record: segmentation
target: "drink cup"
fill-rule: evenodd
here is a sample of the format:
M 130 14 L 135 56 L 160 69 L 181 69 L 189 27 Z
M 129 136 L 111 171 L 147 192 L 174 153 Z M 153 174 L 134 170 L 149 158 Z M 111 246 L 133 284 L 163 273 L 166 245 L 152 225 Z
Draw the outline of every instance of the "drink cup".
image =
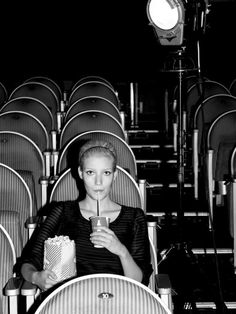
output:
M 104 226 L 109 227 L 110 219 L 109 217 L 101 216 L 92 216 L 91 218 L 90 216 L 90 220 L 92 229 L 93 232 L 97 231 L 95 232 L 101 231 L 100 228 L 102 226 Z M 98 248 L 102 248 L 103 246 L 98 245 L 94 245 L 94 247 Z

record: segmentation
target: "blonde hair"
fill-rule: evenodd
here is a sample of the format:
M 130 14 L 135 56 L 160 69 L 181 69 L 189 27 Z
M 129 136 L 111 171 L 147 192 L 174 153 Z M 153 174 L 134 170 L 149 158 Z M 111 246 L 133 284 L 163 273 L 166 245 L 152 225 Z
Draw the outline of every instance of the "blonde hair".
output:
M 96 153 L 101 153 L 105 155 L 103 156 L 107 156 L 113 159 L 113 168 L 114 172 L 116 170 L 117 160 L 117 156 L 116 151 L 113 145 L 109 142 L 104 141 L 100 140 L 90 140 L 84 144 L 81 148 L 79 154 L 79 165 L 82 170 L 84 165 L 84 160 L 93 155 Z

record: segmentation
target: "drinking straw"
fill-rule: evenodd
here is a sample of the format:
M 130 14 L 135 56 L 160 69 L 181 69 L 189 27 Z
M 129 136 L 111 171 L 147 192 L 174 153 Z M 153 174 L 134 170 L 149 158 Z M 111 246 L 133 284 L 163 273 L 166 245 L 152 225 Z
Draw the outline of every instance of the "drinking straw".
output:
M 100 212 L 100 201 L 99 192 L 97 192 L 97 216 L 99 216 Z

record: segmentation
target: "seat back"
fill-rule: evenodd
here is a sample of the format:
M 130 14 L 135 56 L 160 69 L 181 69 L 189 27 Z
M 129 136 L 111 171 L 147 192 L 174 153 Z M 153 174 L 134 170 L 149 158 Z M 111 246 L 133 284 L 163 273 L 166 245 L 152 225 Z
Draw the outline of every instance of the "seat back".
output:
M 234 179 L 232 180 L 236 179 L 236 143 L 235 146 L 232 152 L 230 160 L 230 167 L 231 179 Z
M 90 76 L 85 76 L 80 79 L 73 84 L 75 85 L 73 85 L 71 90 L 73 91 L 77 87 L 82 84 L 85 83 L 93 81 L 98 82 L 99 82 L 103 83 L 107 85 L 113 89 L 114 89 L 113 85 L 108 80 L 103 77 L 95 75 L 88 75 Z
M 182 79 L 182 83 L 187 91 L 195 84 L 200 84 L 200 82 L 203 82 L 209 80 L 209 79 L 205 77 L 201 77 L 201 79 L 198 74 L 194 74 L 192 75 L 184 76 Z M 173 98 L 176 99 L 178 98 L 179 87 L 178 83 L 174 88 L 173 93 Z
M 213 179 L 217 181 L 223 181 L 230 176 L 230 158 L 236 143 L 236 110 L 232 110 L 227 112 L 226 112 L 221 115 L 214 121 L 209 129 L 207 139 L 207 146 L 208 150 L 212 149 L 214 153 L 213 156 Z
M 34 211 L 33 214 L 36 214 L 37 210 L 41 207 L 42 203 L 42 192 L 41 185 L 39 181 L 45 174 L 45 166 L 44 159 L 42 153 L 39 148 L 34 142 L 24 135 L 16 132 L 8 131 L 0 131 L 0 162 L 5 164 L 17 171 L 25 180 L 28 183 L 33 197 L 35 196 L 35 202 L 33 208 Z
M 49 149 L 49 136 L 46 129 L 42 123 L 34 116 L 28 113 L 21 111 L 9 111 L 7 112 L 0 113 L 0 131 L 14 131 L 25 135 L 33 141 L 39 148 L 42 152 Z
M 58 168 L 57 173 L 61 173 L 64 169 L 69 168 L 73 168 L 78 159 L 74 156 L 77 156 L 80 148 L 86 141 L 91 140 L 104 140 L 112 144 L 116 150 L 117 154 L 117 161 L 118 165 L 128 171 L 135 180 L 137 180 L 137 166 L 135 157 L 133 152 L 129 145 L 121 138 L 116 135 L 106 131 L 101 131 L 93 130 L 95 131 L 90 131 L 82 133 L 72 138 L 66 146 L 61 150 L 58 161 Z
M 0 109 L 7 101 L 8 97 L 8 93 L 6 87 L 2 84 L 4 83 L 0 82 Z
M 4 106 L 0 109 L 0 112 L 13 111 L 22 111 L 31 114 L 41 121 L 47 130 L 48 134 L 54 129 L 54 119 L 50 110 L 43 102 L 35 98 L 31 97 L 18 97 L 13 99 L 6 102 Z
M 117 176 L 113 184 L 111 192 L 111 199 L 115 202 L 128 206 L 137 207 L 142 208 L 142 197 L 138 185 L 129 173 L 119 166 L 117 166 Z M 50 194 L 49 202 L 56 201 L 76 200 L 79 196 L 80 191 L 83 191 L 83 185 L 78 175 L 77 169 L 67 169 L 60 175 L 58 179 L 55 183 Z
M 205 99 L 198 107 L 195 112 L 194 119 L 194 129 L 198 129 L 198 150 L 200 154 L 202 148 L 204 148 L 206 144 L 206 138 L 208 130 L 211 124 L 216 118 L 225 112 L 236 109 L 236 98 L 231 95 L 227 94 L 216 94 L 218 95 L 213 95 Z M 205 153 L 205 150 L 201 152 Z
M 68 281 L 56 289 L 43 301 L 35 312 L 35 314 L 56 314 L 69 313 L 92 314 L 90 313 L 103 314 L 107 313 L 118 314 L 122 313 L 127 314 L 167 314 L 171 313 L 167 307 L 153 291 L 136 281 L 123 276 L 106 274 L 100 274 L 96 275 L 90 275 L 77 278 Z
M 108 100 L 114 104 L 117 108 L 120 108 L 120 105 L 118 97 L 114 90 L 108 85 L 102 82 L 96 81 L 88 81 L 90 82 L 85 82 L 76 87 L 71 93 L 69 97 L 68 104 L 70 106 L 76 101 L 82 98 L 89 96 L 99 96 L 104 98 Z
M 236 96 L 236 79 L 233 79 L 231 83 L 230 82 L 229 90 L 231 94 L 231 95 Z
M 0 223 L 6 230 L 9 234 L 12 241 L 14 245 L 16 256 L 16 257 L 20 257 L 22 252 L 23 246 L 23 237 L 21 227 L 21 214 L 19 211 L 12 209 L 6 209 L 2 208 L 0 211 Z
M 76 101 L 71 105 L 67 111 L 65 116 L 64 121 L 68 121 L 72 116 L 80 112 L 88 110 L 96 110 L 103 111 L 109 114 L 119 121 L 117 122 L 121 123 L 121 116 L 119 111 L 115 105 L 113 103 L 106 99 L 102 97 L 96 96 L 87 96 Z
M 15 170 L 8 166 L 4 164 L 0 163 L 0 196 L 1 194 L 0 203 L 0 207 L 2 211 L 13 211 L 18 213 L 19 215 L 21 232 L 24 246 L 28 239 L 28 233 L 25 227 L 25 223 L 28 217 L 33 215 L 32 200 L 31 194 L 29 188 L 24 180 Z M 4 215 L 2 215 L 2 219 L 4 220 Z
M 0 224 L 0 246 L 1 250 L 0 259 L 0 288 L 1 286 L 0 293 L 0 313 L 3 314 L 10 314 L 9 306 L 7 297 L 3 295 L 3 288 L 7 282 L 12 276 L 13 272 L 13 266 L 15 265 L 16 261 L 16 256 L 13 243 L 10 236 L 9 235 L 5 228 Z
M 110 132 L 120 137 L 124 140 L 126 140 L 125 132 L 120 123 L 113 117 L 109 114 L 98 110 L 87 110 L 79 113 L 74 116 L 68 121 L 66 123 L 62 129 L 61 133 L 60 138 L 59 148 L 61 148 L 65 145 L 75 136 L 84 132 L 88 131 L 97 130 L 101 130 Z
M 187 91 L 186 102 L 187 120 L 187 124 L 191 129 L 193 126 L 193 119 L 195 111 L 202 101 L 210 96 L 218 94 L 230 94 L 229 90 L 222 84 L 216 81 L 208 80 L 202 82 L 193 84 Z
M 57 99 L 59 103 L 62 99 L 62 91 L 60 87 L 55 80 L 52 79 L 48 77 L 42 76 L 34 76 L 29 78 L 24 82 L 39 82 L 44 84 L 50 88 L 55 94 L 57 98 Z
M 16 87 L 12 92 L 9 97 L 9 100 L 19 97 L 32 97 L 37 99 L 43 102 L 50 110 L 55 120 L 56 114 L 59 109 L 60 105 L 59 104 L 56 96 L 53 90 L 46 85 L 42 83 L 38 82 L 26 82 Z

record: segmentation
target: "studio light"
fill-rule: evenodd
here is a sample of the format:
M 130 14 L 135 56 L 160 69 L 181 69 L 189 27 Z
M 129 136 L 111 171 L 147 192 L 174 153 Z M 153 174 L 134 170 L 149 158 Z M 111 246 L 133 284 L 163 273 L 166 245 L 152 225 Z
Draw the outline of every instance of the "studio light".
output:
M 178 46 L 182 45 L 184 37 L 185 10 L 184 3 L 180 0 L 149 0 L 147 4 L 147 15 L 150 22 L 151 26 L 153 26 L 155 32 L 161 45 L 170 46 Z

